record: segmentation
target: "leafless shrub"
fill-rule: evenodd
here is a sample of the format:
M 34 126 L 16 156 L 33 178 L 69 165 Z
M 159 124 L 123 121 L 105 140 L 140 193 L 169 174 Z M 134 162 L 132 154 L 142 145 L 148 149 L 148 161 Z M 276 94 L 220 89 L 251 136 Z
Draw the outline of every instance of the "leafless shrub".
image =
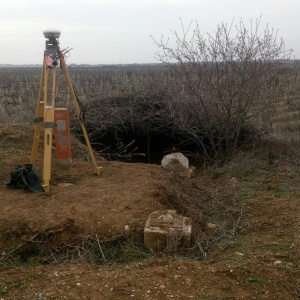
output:
M 206 159 L 213 159 L 219 164 L 224 163 L 236 150 L 245 130 L 254 123 L 265 127 L 270 121 L 274 103 L 281 97 L 284 87 L 281 80 L 287 70 L 282 71 L 283 61 L 290 56 L 291 50 L 285 50 L 284 40 L 277 38 L 277 31 L 267 27 L 260 31 L 260 19 L 250 23 L 249 30 L 242 20 L 235 26 L 224 24 L 219 25 L 214 35 L 201 33 L 199 23 L 194 23 L 196 28 L 192 29 L 193 22 L 186 29 L 182 24 L 182 33 L 174 32 L 175 46 L 170 46 L 170 39 L 153 40 L 159 49 L 157 59 L 168 66 L 172 74 L 172 93 L 176 95 L 174 103 L 174 116 L 177 126 L 187 133 L 198 146 Z
M 103 155 L 110 158 L 116 158 L 149 155 L 148 147 L 150 142 L 149 138 L 150 134 L 158 136 L 163 135 L 172 138 L 178 133 L 174 127 L 174 121 L 173 117 L 169 112 L 169 105 L 171 101 L 165 89 L 157 87 L 156 89 L 142 90 L 133 90 L 129 91 L 122 96 L 106 97 L 92 101 L 85 105 L 85 111 L 86 125 L 88 130 L 90 139 L 95 148 Z M 142 150 L 136 145 L 136 139 L 144 139 L 146 144 Z M 75 128 L 75 119 L 72 126 Z

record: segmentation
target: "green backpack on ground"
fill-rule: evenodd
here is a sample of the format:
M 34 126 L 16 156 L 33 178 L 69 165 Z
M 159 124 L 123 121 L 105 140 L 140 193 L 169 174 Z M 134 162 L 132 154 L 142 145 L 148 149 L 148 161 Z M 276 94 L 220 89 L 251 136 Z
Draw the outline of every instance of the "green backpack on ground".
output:
M 28 189 L 34 192 L 40 192 L 44 191 L 44 190 L 40 182 L 38 177 L 33 168 L 33 164 L 17 164 L 15 169 L 11 174 L 11 179 L 9 183 L 7 183 L 7 187 L 12 188 L 25 189 L 29 188 Z

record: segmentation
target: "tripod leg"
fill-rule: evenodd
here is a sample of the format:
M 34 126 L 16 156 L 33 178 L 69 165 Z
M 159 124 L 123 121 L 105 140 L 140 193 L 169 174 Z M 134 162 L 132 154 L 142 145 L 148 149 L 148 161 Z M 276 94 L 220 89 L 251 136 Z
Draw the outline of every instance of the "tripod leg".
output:
M 31 158 L 30 162 L 34 165 L 36 163 L 37 159 L 38 149 L 41 132 L 42 123 L 43 123 L 44 106 L 44 102 L 42 97 L 43 95 L 43 88 L 45 76 L 45 65 L 43 60 L 43 66 L 40 81 L 39 91 L 38 94 L 37 105 L 36 109 L 35 126 L 34 135 L 32 147 Z
M 44 157 L 43 180 L 43 185 L 45 192 L 49 192 L 49 188 L 51 176 L 51 170 L 52 148 L 53 133 L 54 125 L 54 114 L 55 102 L 56 80 L 56 69 L 51 70 L 52 74 L 52 87 L 51 102 L 47 104 L 47 96 L 49 76 L 49 72 L 50 72 L 48 68 L 46 68 L 45 77 L 45 84 L 44 105 L 45 103 L 44 112 Z
M 95 171 L 98 176 L 99 174 L 100 176 L 102 167 L 98 167 L 97 164 L 93 150 L 90 143 L 88 135 L 86 130 L 85 125 L 80 115 L 81 111 L 76 97 L 72 83 L 68 72 L 66 66 L 63 55 L 61 55 L 60 60 L 60 65 L 66 80 L 69 90 L 70 94 L 72 98 L 77 116 L 80 122 L 80 124 L 85 140 L 87 146 L 94 166 Z

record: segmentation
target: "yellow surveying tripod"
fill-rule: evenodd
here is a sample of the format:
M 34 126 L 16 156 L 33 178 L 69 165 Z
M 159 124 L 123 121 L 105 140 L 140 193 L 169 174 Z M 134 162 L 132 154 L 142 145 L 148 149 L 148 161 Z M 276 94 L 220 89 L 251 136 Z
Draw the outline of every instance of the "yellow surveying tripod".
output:
M 59 64 L 65 78 L 75 109 L 85 140 L 96 174 L 100 176 L 102 168 L 97 166 L 97 164 L 93 150 L 91 146 L 82 116 L 80 107 L 68 72 L 66 66 L 64 55 L 71 50 L 60 50 L 59 43 L 60 31 L 55 29 L 48 29 L 43 32 L 46 42 L 46 48 L 44 52 L 43 64 L 38 95 L 35 122 L 35 126 L 31 157 L 31 164 L 35 164 L 37 160 L 38 149 L 42 127 L 44 128 L 44 150 L 43 173 L 43 187 L 45 192 L 49 192 L 49 188 L 51 176 L 52 145 L 53 137 L 53 131 L 56 125 L 54 121 L 54 116 L 56 92 L 56 66 Z M 51 91 L 48 96 L 48 90 L 52 82 Z

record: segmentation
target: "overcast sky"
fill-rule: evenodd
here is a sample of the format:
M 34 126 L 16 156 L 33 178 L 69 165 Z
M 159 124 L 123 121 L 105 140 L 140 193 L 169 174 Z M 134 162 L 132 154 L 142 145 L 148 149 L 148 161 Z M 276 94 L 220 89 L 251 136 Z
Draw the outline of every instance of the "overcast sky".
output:
M 268 23 L 270 28 L 279 29 L 279 36 L 285 39 L 286 47 L 294 50 L 293 55 L 300 60 L 300 0 L 154 0 L 52 0 L 48 1 L 40 0 L 1 0 L 0 20 L 1 35 L 0 42 L 0 64 L 41 64 L 45 45 L 44 30 L 48 28 L 56 28 L 61 31 L 60 42 L 61 49 L 68 47 L 73 48 L 66 63 L 89 64 L 107 64 L 148 63 L 157 62 L 154 57 L 157 48 L 150 36 L 160 40 L 161 35 L 172 38 L 172 31 L 180 29 L 180 18 L 187 27 L 191 21 L 197 20 L 202 33 L 213 33 L 216 29 L 218 24 L 229 23 L 234 19 L 238 22 L 242 17 L 246 24 L 250 24 L 250 19 L 256 19 L 262 16 L 262 29 Z

